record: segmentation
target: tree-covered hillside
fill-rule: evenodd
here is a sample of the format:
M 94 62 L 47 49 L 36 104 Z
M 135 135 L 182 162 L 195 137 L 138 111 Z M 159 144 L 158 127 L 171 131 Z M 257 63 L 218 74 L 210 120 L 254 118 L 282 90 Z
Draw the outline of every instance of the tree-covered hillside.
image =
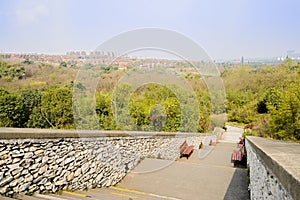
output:
M 290 59 L 286 59 L 284 62 L 276 66 L 265 66 L 254 69 L 244 66 L 224 71 L 222 75 L 227 93 L 227 105 L 228 121 L 244 124 L 249 124 L 248 127 L 253 127 L 253 133 L 261 136 L 270 137 L 278 139 L 296 140 L 300 140 L 300 64 L 294 62 Z
M 115 67 L 111 68 L 100 66 L 87 65 L 86 68 L 97 68 L 101 75 L 101 79 L 98 83 L 95 95 L 89 96 L 90 100 L 95 99 L 95 111 L 99 128 L 108 130 L 117 129 L 155 131 L 189 131 L 204 132 L 213 127 L 215 122 L 212 118 L 212 113 L 222 113 L 223 108 L 212 108 L 211 98 L 205 84 L 199 75 L 188 73 L 183 75 L 195 93 L 194 98 L 183 89 L 174 85 L 159 85 L 151 83 L 134 90 L 132 85 L 124 83 L 114 87 L 126 71 L 119 70 Z M 252 68 L 246 65 L 235 65 L 224 69 L 221 75 L 226 91 L 227 102 L 226 107 L 228 121 L 252 128 L 251 134 L 279 139 L 294 140 L 300 140 L 300 64 L 294 62 L 290 59 L 286 59 L 283 63 L 275 66 L 268 65 Z M 1 72 L 0 83 L 2 88 L 0 92 L 0 127 L 26 127 L 70 129 L 75 128 L 72 104 L 74 87 L 83 90 L 87 89 L 79 83 L 74 81 L 77 69 L 76 67 L 36 63 L 9 64 L 2 61 L 0 67 Z M 88 106 L 84 112 L 89 113 L 93 112 Z M 127 102 L 128 106 L 122 105 Z

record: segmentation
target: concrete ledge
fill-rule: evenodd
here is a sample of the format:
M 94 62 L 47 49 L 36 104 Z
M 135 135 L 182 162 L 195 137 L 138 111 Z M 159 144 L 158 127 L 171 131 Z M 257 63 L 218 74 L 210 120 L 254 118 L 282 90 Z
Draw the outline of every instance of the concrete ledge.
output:
M 298 143 L 287 142 L 256 137 L 252 136 L 248 136 L 246 139 L 252 147 L 257 155 L 260 157 L 267 166 L 270 169 L 293 198 L 294 199 L 300 199 L 300 144 Z
M 151 136 L 151 137 L 155 136 L 178 137 L 184 137 L 204 135 L 203 133 L 189 133 L 167 132 L 146 132 L 124 131 L 115 131 L 93 130 L 72 130 L 50 129 L 42 129 L 20 128 L 0 128 L 0 139 L 43 139 L 66 138 L 71 138 L 102 137 L 136 137 Z

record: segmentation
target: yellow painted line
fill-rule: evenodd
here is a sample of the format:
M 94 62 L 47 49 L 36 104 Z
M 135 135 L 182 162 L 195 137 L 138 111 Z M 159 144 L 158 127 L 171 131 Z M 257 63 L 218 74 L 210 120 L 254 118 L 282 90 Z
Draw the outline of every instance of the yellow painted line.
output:
M 135 196 L 132 196 L 125 194 L 115 192 L 111 192 L 111 194 L 123 197 L 128 197 L 129 198 L 136 199 L 139 197 Z
M 133 190 L 125 188 L 115 187 L 116 186 L 111 186 L 110 188 L 115 190 L 119 190 L 120 191 L 133 193 L 145 195 L 149 195 L 151 193 L 140 192 L 142 191 Z
M 89 195 L 78 193 L 67 191 L 63 191 L 63 193 L 72 195 L 80 197 L 86 197 Z

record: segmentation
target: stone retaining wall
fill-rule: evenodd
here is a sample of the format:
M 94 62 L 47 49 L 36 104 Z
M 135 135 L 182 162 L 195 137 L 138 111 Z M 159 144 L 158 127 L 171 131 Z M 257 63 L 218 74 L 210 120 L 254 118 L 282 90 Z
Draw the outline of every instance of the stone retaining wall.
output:
M 286 168 L 285 164 L 289 164 L 287 166 L 295 169 L 300 167 L 291 162 L 287 163 L 282 162 L 279 158 L 287 157 L 295 155 L 288 152 L 286 152 L 291 150 L 291 148 L 300 147 L 296 144 L 288 143 L 284 144 L 284 142 L 280 141 L 274 141 L 256 137 L 246 137 L 247 163 L 250 169 L 250 182 L 249 186 L 251 199 L 279 199 L 281 200 L 288 199 L 286 200 L 299 199 L 299 185 L 298 174 L 294 174 Z M 300 152 L 298 152 L 299 157 Z
M 5 195 L 10 195 L 21 192 L 26 193 L 40 192 L 41 193 L 46 191 L 53 192 L 63 189 L 72 190 L 96 187 L 105 187 L 113 185 L 117 183 L 132 169 L 139 163 L 142 158 L 147 157 L 159 158 L 171 160 L 175 160 L 179 157 L 179 153 L 178 149 L 181 143 L 186 139 L 189 144 L 193 144 L 197 147 L 204 136 L 175 137 L 167 136 L 169 137 L 158 136 L 154 137 L 140 136 L 138 137 L 98 137 L 76 138 L 52 139 L 6 139 L 0 140 L 0 194 Z

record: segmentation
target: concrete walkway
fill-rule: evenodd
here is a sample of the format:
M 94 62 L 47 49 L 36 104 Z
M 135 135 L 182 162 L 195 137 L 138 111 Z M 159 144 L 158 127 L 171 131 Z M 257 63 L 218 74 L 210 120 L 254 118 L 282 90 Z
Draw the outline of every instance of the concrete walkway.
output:
M 90 190 L 86 192 L 80 192 L 80 194 L 87 195 L 91 198 L 98 199 L 118 199 L 122 200 L 135 199 L 161 199 L 176 200 L 183 199 L 185 200 L 204 199 L 202 200 L 221 199 L 235 200 L 240 199 L 245 200 L 249 199 L 247 177 L 247 169 L 234 168 L 230 160 L 232 150 L 236 147 L 236 143 L 241 134 L 241 129 L 233 127 L 229 127 L 229 131 L 224 134 L 224 141 L 214 146 L 205 146 L 200 150 L 195 150 L 189 159 L 182 158 L 177 161 L 173 162 L 162 160 L 146 158 L 115 187 Z M 81 199 L 87 199 L 87 197 L 81 197 Z M 232 136 L 230 131 L 232 131 Z
M 116 187 L 129 188 L 134 190 L 143 191 L 165 197 L 168 199 L 242 199 L 248 199 L 247 184 L 247 173 L 245 169 L 235 169 L 230 162 L 230 158 L 231 152 L 235 145 L 228 143 L 219 143 L 210 153 L 205 159 L 198 160 L 199 150 L 195 150 L 191 157 L 189 159 L 183 158 L 164 168 L 157 171 L 145 173 L 135 173 L 135 170 L 126 176 L 126 178 Z M 143 162 L 148 163 L 146 166 L 157 161 L 153 159 L 146 159 L 140 164 L 143 165 Z M 140 167 L 138 171 L 142 171 Z
M 236 143 L 242 135 L 243 129 L 239 127 L 233 126 L 227 126 L 227 130 L 222 136 L 222 140 L 219 141 L 222 142 L 231 142 Z
M 173 163 L 169 163 L 154 159 L 146 159 L 141 162 L 139 166 L 135 168 L 132 172 L 128 174 L 122 182 L 117 185 L 118 188 L 125 188 L 129 190 L 139 191 L 157 195 L 163 197 L 159 199 L 226 199 L 230 200 L 239 199 L 249 199 L 247 177 L 247 173 L 246 169 L 233 168 L 233 166 L 230 162 L 231 151 L 236 147 L 236 143 L 241 135 L 242 129 L 235 127 L 228 127 L 227 131 L 223 136 L 223 142 L 219 143 L 214 147 L 209 146 L 205 146 L 200 150 L 195 150 L 189 159 L 182 158 Z M 152 169 L 157 168 L 157 170 L 150 171 L 152 165 Z M 161 168 L 157 167 L 160 163 Z
M 211 150 L 207 157 L 199 159 L 199 155 L 201 155 L 201 150 L 195 150 L 189 159 L 183 158 L 175 162 L 166 161 L 154 159 L 145 159 L 115 187 L 97 189 L 93 189 L 86 192 L 64 193 L 59 198 L 82 199 L 100 199 L 115 200 L 144 199 L 155 200 L 159 199 L 176 200 L 182 199 L 185 200 L 203 199 L 204 200 L 218 199 L 239 200 L 237 199 L 245 200 L 249 199 L 247 188 L 247 173 L 246 169 L 242 169 L 234 168 L 230 162 L 231 151 L 236 145 L 232 143 L 218 143 L 216 147 Z

